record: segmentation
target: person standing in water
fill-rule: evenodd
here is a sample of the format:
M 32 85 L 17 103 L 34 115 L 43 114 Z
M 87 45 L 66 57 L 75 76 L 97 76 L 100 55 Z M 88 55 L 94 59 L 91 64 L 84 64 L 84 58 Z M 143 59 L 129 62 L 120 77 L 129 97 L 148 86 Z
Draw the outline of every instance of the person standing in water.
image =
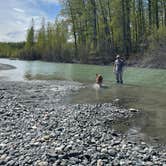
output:
M 119 56 L 121 55 L 117 55 L 116 58 L 115 63 L 114 61 L 113 72 L 115 73 L 116 77 L 117 84 L 118 83 L 123 84 L 123 74 L 124 60 Z

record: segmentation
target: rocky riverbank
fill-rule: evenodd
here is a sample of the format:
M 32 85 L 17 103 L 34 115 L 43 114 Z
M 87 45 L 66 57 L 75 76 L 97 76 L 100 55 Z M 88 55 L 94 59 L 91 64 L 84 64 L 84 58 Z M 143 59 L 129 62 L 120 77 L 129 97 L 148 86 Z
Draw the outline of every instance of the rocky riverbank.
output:
M 163 151 L 159 151 L 158 147 L 153 147 L 143 142 L 132 142 L 127 140 L 125 136 L 117 132 L 112 129 L 112 124 L 121 119 L 131 118 L 138 113 L 132 110 L 119 109 L 109 103 L 92 105 L 90 104 L 64 104 L 64 97 L 79 89 L 82 85 L 76 82 L 58 81 L 36 81 L 32 82 L 0 82 L 0 117 L 0 165 L 15 166 L 25 165 L 44 166 L 58 166 L 63 165 L 70 166 L 81 166 L 124 165 L 162 165 L 166 164 L 166 153 Z

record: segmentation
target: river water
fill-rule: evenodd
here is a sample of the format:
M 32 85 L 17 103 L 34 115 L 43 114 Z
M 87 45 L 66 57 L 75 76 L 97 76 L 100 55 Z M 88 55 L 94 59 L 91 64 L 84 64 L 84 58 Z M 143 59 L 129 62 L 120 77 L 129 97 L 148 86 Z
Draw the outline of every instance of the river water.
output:
M 127 67 L 124 72 L 124 85 L 117 85 L 115 81 L 115 77 L 112 71 L 112 66 L 83 65 L 79 64 L 73 64 L 53 63 L 38 61 L 25 61 L 4 59 L 0 59 L 0 63 L 12 65 L 16 67 L 16 69 L 8 70 L 4 70 L 0 71 L 0 80 L 16 81 L 33 80 L 65 80 L 78 81 L 84 83 L 87 87 L 75 93 L 66 99 L 66 102 L 75 103 L 102 103 L 106 102 L 119 101 L 115 103 L 115 104 L 124 106 L 128 108 L 133 108 L 140 109 L 143 113 L 143 115 L 133 119 L 130 122 L 114 126 L 117 130 L 121 130 L 133 138 L 130 139 L 142 138 L 140 139 L 166 144 L 166 70 L 152 69 L 147 69 L 135 68 Z M 101 90 L 96 90 L 92 87 L 95 80 L 95 76 L 96 72 L 102 74 L 104 78 L 104 86 Z

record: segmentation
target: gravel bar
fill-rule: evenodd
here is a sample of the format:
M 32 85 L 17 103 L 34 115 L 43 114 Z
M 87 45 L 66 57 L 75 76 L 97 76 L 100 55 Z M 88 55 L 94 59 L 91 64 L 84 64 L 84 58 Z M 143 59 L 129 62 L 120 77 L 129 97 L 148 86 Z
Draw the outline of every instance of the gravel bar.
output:
M 82 84 L 76 82 L 64 81 L 42 81 L 20 82 L 9 82 L 1 81 L 0 84 L 0 161 L 0 165 L 13 166 L 75 166 L 127 166 L 131 165 L 142 166 L 166 165 L 166 152 L 150 145 L 144 142 L 134 142 L 130 141 L 122 134 L 117 132 L 112 128 L 112 124 L 122 119 L 132 118 L 138 111 L 129 110 L 115 107 L 111 103 L 99 104 L 68 104 L 63 101 L 65 97 L 81 88 Z

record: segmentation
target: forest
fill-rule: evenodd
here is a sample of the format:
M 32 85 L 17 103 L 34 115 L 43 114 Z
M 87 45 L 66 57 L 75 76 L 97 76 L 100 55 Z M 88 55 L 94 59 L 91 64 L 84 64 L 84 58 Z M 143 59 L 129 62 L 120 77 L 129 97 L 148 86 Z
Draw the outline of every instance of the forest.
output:
M 44 18 L 42 19 L 40 29 L 36 29 L 34 20 L 32 19 L 29 29 L 27 31 L 26 41 L 18 43 L 0 43 L 0 56 L 2 57 L 17 58 L 29 60 L 40 60 L 60 62 L 82 63 L 101 64 L 108 64 L 112 62 L 117 54 L 124 56 L 127 59 L 133 58 L 137 56 L 141 58 L 144 54 L 150 50 L 154 50 L 160 47 L 164 47 L 166 42 L 166 0 L 86 0 L 62 0 L 61 3 L 62 8 L 58 18 L 56 18 L 54 23 L 50 22 L 46 22 Z

